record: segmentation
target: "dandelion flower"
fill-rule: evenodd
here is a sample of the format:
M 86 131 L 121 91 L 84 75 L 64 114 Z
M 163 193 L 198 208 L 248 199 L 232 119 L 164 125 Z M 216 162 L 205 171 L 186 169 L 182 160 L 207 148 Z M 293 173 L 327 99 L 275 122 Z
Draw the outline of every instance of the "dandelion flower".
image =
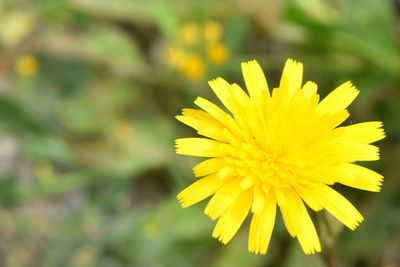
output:
M 178 69 L 176 70 L 181 70 L 184 66 L 187 59 L 187 54 L 184 50 L 184 49 L 180 47 L 175 45 L 172 45 L 167 49 L 166 54 L 166 60 L 167 64 L 173 68 Z
M 28 77 L 34 76 L 37 72 L 38 68 L 38 63 L 36 59 L 33 55 L 25 54 L 27 55 L 23 55 L 18 58 L 16 64 L 16 69 L 17 71 L 21 76 Z
M 224 64 L 228 59 L 229 57 L 229 51 L 227 47 L 224 44 L 220 43 L 216 43 L 207 47 L 207 48 L 206 52 L 209 59 L 213 64 L 218 65 Z
M 184 24 L 183 25 L 180 29 L 179 37 L 182 42 L 187 45 L 192 45 L 196 43 L 198 41 L 199 37 L 199 26 L 197 23 L 193 22 L 188 22 Z
M 330 186 L 336 183 L 368 191 L 379 191 L 383 178 L 380 174 L 356 164 L 357 161 L 373 161 L 379 159 L 379 152 L 377 147 L 370 144 L 385 137 L 381 122 L 375 121 L 359 123 L 346 126 L 338 126 L 350 116 L 347 108 L 360 92 L 349 82 L 342 84 L 321 101 L 317 92 L 317 85 L 309 81 L 302 85 L 303 64 L 288 58 L 285 65 L 279 86 L 270 93 L 263 71 L 256 61 L 242 63 L 242 70 L 248 95 L 236 84 L 231 84 L 220 78 L 210 81 L 209 85 L 227 110 L 227 113 L 206 99 L 199 97 L 193 102 L 202 110 L 192 109 L 183 109 L 183 114 L 176 118 L 194 129 L 205 138 L 184 138 L 176 140 L 176 152 L 180 154 L 208 158 L 194 167 L 195 177 L 202 177 L 177 195 L 183 207 L 187 207 L 212 196 L 205 209 L 205 213 L 213 220 L 218 220 L 212 235 L 224 244 L 228 243 L 236 233 L 249 213 L 251 217 L 248 242 L 248 248 L 250 252 L 263 254 L 267 252 L 278 208 L 282 215 L 286 228 L 291 236 L 297 238 L 305 254 L 312 254 L 321 251 L 319 237 L 305 205 L 317 212 L 324 209 L 353 231 L 363 220 L 362 215 L 348 200 Z
M 185 76 L 189 79 L 193 81 L 197 81 L 201 79 L 205 74 L 205 65 L 203 60 L 200 56 L 196 55 L 190 55 L 186 60 L 182 71 Z
M 216 21 L 210 20 L 212 21 L 207 21 L 204 25 L 203 33 L 204 35 L 204 39 L 209 43 L 215 43 L 219 42 L 223 34 L 223 29 L 220 23 Z

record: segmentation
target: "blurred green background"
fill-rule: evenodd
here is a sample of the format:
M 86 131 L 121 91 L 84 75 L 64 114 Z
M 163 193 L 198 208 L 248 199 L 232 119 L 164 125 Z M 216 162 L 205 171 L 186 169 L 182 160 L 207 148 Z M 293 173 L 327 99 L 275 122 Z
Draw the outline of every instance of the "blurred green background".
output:
M 400 2 L 385 0 L 295 0 L 283 1 L 233 0 L 207 1 L 159 0 L 0 0 L 0 266 L 101 267 L 139 266 L 150 267 L 210 266 L 215 267 L 244 266 L 322 267 L 326 266 L 387 267 L 400 266 L 400 175 L 398 170 L 400 155 Z M 204 203 L 182 210 L 175 198 L 177 193 L 195 179 L 190 171 L 196 160 L 174 155 L 174 138 L 196 135 L 173 118 L 184 107 L 194 107 L 192 102 L 198 95 L 215 100 L 206 81 L 219 75 L 243 86 L 239 62 L 256 58 L 265 70 L 270 85 L 277 85 L 283 65 L 288 56 L 305 63 L 305 79 L 316 81 L 323 96 L 344 81 L 351 80 L 362 92 L 351 108 L 352 115 L 347 124 L 370 120 L 382 120 L 388 137 L 380 143 L 382 160 L 366 164 L 386 176 L 381 194 L 339 187 L 339 191 L 352 200 L 367 219 L 355 232 L 343 228 L 331 218 L 321 214 L 314 218 L 322 238 L 324 254 L 305 257 L 296 241 L 291 239 L 278 219 L 268 254 L 262 257 L 247 253 L 247 222 L 236 237 L 225 247 L 210 237 L 214 223 L 203 215 Z

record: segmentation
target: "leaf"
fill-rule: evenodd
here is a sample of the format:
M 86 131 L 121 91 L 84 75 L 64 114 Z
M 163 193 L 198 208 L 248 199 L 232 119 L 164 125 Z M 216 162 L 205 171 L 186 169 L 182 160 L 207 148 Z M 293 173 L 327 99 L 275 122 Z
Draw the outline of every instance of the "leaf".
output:
M 41 136 L 33 135 L 27 135 L 24 140 L 23 147 L 22 146 L 23 153 L 32 159 L 46 159 L 54 161 L 61 163 L 67 163 L 71 162 L 73 156 L 71 148 L 60 136 L 54 136 L 46 135 L 48 136 L 39 135 Z
M 169 35 L 174 32 L 178 25 L 176 10 L 182 9 L 182 1 L 179 5 L 173 2 L 158 1 L 152 0 L 143 1 L 139 0 L 115 0 L 111 1 L 105 0 L 88 0 L 84 1 L 74 0 L 69 0 L 74 9 L 98 16 L 101 16 L 121 21 L 121 20 L 133 23 L 155 23 L 161 30 L 164 34 Z M 183 5 L 184 6 L 187 10 L 187 5 Z
M 10 131 L 15 131 L 21 133 L 33 133 L 37 134 L 44 133 L 46 130 L 43 124 L 34 117 L 29 113 L 13 99 L 9 97 L 5 96 L 0 96 L 0 129 Z
M 75 58 L 108 68 L 112 71 L 125 76 L 140 75 L 145 70 L 146 66 L 138 47 L 134 40 L 129 38 L 126 34 L 117 28 L 113 27 L 97 27 L 93 26 L 85 31 L 78 33 L 68 29 L 62 30 L 49 27 L 42 31 L 37 45 L 42 52 L 47 54 Z

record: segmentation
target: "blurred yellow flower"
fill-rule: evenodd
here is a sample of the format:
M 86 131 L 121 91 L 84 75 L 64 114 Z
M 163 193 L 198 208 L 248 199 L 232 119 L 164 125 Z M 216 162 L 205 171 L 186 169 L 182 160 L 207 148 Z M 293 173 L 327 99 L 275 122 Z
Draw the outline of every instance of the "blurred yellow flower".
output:
M 202 58 L 196 55 L 192 55 L 187 58 L 187 59 L 184 66 L 183 71 L 184 74 L 188 79 L 196 81 L 204 77 L 205 73 L 205 66 L 204 62 Z
M 171 45 L 171 46 L 167 48 L 167 64 L 172 67 L 176 69 L 180 70 L 184 67 L 187 56 L 185 50 L 180 47 L 175 45 Z
M 131 137 L 134 131 L 132 123 L 129 123 L 131 122 L 124 120 L 122 120 L 116 123 L 114 130 L 114 133 L 116 137 L 119 141 L 125 141 Z
M 204 40 L 205 38 L 206 42 L 211 43 L 219 42 L 222 36 L 223 32 L 222 28 L 220 23 L 216 22 L 217 21 L 210 20 L 205 23 L 203 28 Z
M 188 22 L 184 24 L 181 26 L 179 34 L 180 39 L 184 44 L 188 45 L 192 45 L 196 43 L 198 41 L 199 37 L 199 25 L 196 23 L 192 22 Z
M 197 81 L 205 77 L 207 70 L 210 65 L 220 65 L 225 63 L 229 59 L 230 53 L 228 48 L 221 40 L 223 33 L 223 29 L 220 23 L 210 20 L 202 24 L 198 24 L 194 22 L 187 22 L 180 27 L 178 37 L 168 45 L 166 51 L 166 63 L 172 68 L 179 71 L 188 79 L 193 81 Z
M 227 47 L 224 44 L 220 43 L 216 43 L 207 47 L 207 55 L 209 59 L 213 64 L 218 65 L 224 64 L 228 59 L 229 57 L 229 51 Z
M 29 77 L 33 76 L 37 73 L 38 67 L 38 63 L 36 59 L 33 55 L 27 54 L 26 54 L 17 58 L 16 65 L 16 70 L 18 74 L 25 77 Z
M 35 15 L 35 10 L 25 10 L 27 11 L 20 10 L 14 11 L 2 12 L 3 5 L 0 4 L 0 44 L 4 47 L 9 47 L 9 48 L 17 46 L 21 42 L 28 36 L 31 34 L 35 27 L 36 22 Z
M 226 113 L 212 102 L 200 97 L 195 100 L 195 104 L 203 110 L 183 109 L 183 115 L 176 118 L 196 130 L 204 138 L 184 138 L 176 140 L 176 150 L 178 154 L 210 158 L 193 167 L 195 176 L 201 178 L 178 194 L 178 198 L 184 208 L 212 196 L 204 212 L 213 220 L 218 220 L 212 235 L 224 244 L 229 243 L 251 211 L 252 217 L 249 233 L 248 248 L 250 252 L 263 254 L 267 252 L 275 222 L 277 208 L 281 212 L 286 228 L 291 236 L 297 238 L 305 254 L 311 254 L 322 251 L 318 235 L 305 204 L 317 212 L 325 209 L 346 226 L 353 230 L 363 221 L 363 217 L 355 207 L 331 186 L 336 183 L 374 192 L 380 191 L 383 176 L 367 168 L 354 164 L 358 161 L 374 161 L 379 159 L 379 148 L 370 144 L 385 137 L 381 122 L 377 121 L 359 123 L 348 126 L 339 126 L 350 116 L 347 108 L 360 92 L 349 82 L 342 84 L 321 101 L 315 83 L 308 81 L 303 85 L 303 65 L 288 58 L 285 65 L 279 86 L 270 93 L 266 79 L 260 65 L 255 61 L 242 63 L 242 70 L 248 94 L 236 84 L 231 84 L 220 78 L 208 82 L 211 88 L 230 113 Z

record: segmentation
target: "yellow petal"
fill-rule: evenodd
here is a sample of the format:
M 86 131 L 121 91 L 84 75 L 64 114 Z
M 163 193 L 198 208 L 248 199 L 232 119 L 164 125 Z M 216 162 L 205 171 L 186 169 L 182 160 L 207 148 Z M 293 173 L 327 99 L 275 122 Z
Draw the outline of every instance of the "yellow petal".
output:
M 285 64 L 281 79 L 280 86 L 278 87 L 285 89 L 284 91 L 288 92 L 289 96 L 292 96 L 295 92 L 297 90 L 301 89 L 303 74 L 303 64 L 300 62 L 295 61 L 291 59 L 288 59 Z
M 216 225 L 213 232 L 212 236 L 220 241 L 224 244 L 227 244 L 233 237 L 241 226 L 249 211 L 251 206 L 252 195 L 250 189 L 242 193 L 232 204 L 226 212 L 221 216 Z
M 313 190 L 314 194 L 318 197 L 319 201 L 324 208 L 345 225 L 349 228 L 353 230 L 363 221 L 363 217 L 353 205 L 345 198 L 340 194 L 328 186 L 323 184 L 321 184 Z
M 333 91 L 326 97 L 321 101 L 317 108 L 317 112 L 320 114 L 334 114 L 339 112 L 347 108 L 353 101 L 357 96 L 359 92 L 352 84 L 351 82 L 346 82 L 338 87 Z
M 261 96 L 261 91 L 265 90 L 269 92 L 267 81 L 264 74 L 262 69 L 258 63 L 254 60 L 246 62 L 244 62 L 241 64 L 243 76 L 245 81 L 246 87 L 251 97 Z
M 248 246 L 248 250 L 257 254 L 265 254 L 268 249 L 271 237 L 274 226 L 276 214 L 276 201 L 272 198 L 268 198 L 265 202 L 262 212 L 259 214 L 253 214 L 249 232 Z
M 219 77 L 215 79 L 208 82 L 211 88 L 216 95 L 220 100 L 224 106 L 228 108 L 229 111 L 230 109 L 228 101 L 228 100 L 231 95 L 230 90 L 230 84 L 223 79 Z
M 379 192 L 383 180 L 383 176 L 367 168 L 358 165 L 346 163 L 342 165 L 335 168 L 335 174 L 337 178 L 338 182 L 348 186 L 356 188 L 375 192 Z
M 371 122 L 366 122 L 354 124 L 348 126 L 337 128 L 337 130 L 344 130 L 338 139 L 339 142 L 348 143 L 368 144 L 375 142 L 384 138 L 385 136 L 384 130 L 382 128 L 382 122 L 378 121 L 369 121 Z
M 285 226 L 291 237 L 295 237 L 297 235 L 295 225 L 297 223 L 297 219 L 290 216 L 291 212 L 291 209 L 295 208 L 291 206 L 288 203 L 287 199 L 284 194 L 278 192 L 277 197 L 277 202 L 279 206 L 282 216 Z
M 238 103 L 245 107 L 249 106 L 249 98 L 247 94 L 245 92 L 239 85 L 234 83 L 235 84 L 231 84 L 231 91 L 232 95 L 236 100 Z
M 319 203 L 318 198 L 314 196 L 312 191 L 311 191 L 306 188 L 300 189 L 302 188 L 296 188 L 296 191 L 299 195 L 310 208 L 317 212 L 323 209 L 323 206 Z
M 299 228 L 296 230 L 297 234 L 297 238 L 305 254 L 313 254 L 321 251 L 321 246 L 319 240 L 319 238 L 314 225 L 304 205 L 299 196 L 293 194 L 294 201 L 298 202 L 298 210 L 294 209 L 291 215 L 293 218 L 297 218 L 298 222 L 294 227 Z
M 217 175 L 220 179 L 224 179 L 229 178 L 235 176 L 236 172 L 235 168 L 234 168 L 230 166 L 226 166 L 222 168 L 217 174 Z
M 214 125 L 209 123 L 205 123 L 202 121 L 196 118 L 189 116 L 179 115 L 175 117 L 177 119 L 183 123 L 197 130 L 199 134 L 216 140 L 223 141 L 227 141 L 224 135 L 224 128 L 220 125 Z
M 232 84 L 230 88 L 231 90 L 231 97 L 227 100 L 230 104 L 232 113 L 233 114 L 235 119 L 239 124 L 239 125 L 243 127 L 245 118 L 247 117 L 247 114 L 248 108 L 250 104 L 250 100 L 248 96 L 240 86 L 236 84 Z
M 226 150 L 222 149 L 223 143 L 209 139 L 201 138 L 183 138 L 175 140 L 176 146 L 176 153 L 178 154 L 195 156 L 202 157 L 221 157 L 226 155 Z
M 242 191 L 243 191 L 240 185 L 240 178 L 237 178 L 227 183 L 218 190 L 212 198 L 211 198 L 204 211 L 205 214 L 214 220 L 220 217 L 226 210 L 235 200 Z
M 265 201 L 265 197 L 264 193 L 259 184 L 255 186 L 254 185 L 253 193 L 253 197 L 252 212 L 258 214 L 259 214 L 262 212 L 264 205 Z
M 331 130 L 333 129 L 345 121 L 349 116 L 350 115 L 348 111 L 346 110 L 342 110 L 338 112 L 333 114 L 324 114 L 321 118 L 319 126 L 322 130 Z
M 331 150 L 330 153 L 331 153 L 343 161 L 351 162 L 360 161 L 374 161 L 379 159 L 379 148 L 375 146 L 371 145 L 363 144 L 336 144 L 336 147 Z
M 250 100 L 248 96 L 240 86 L 236 84 L 231 84 L 231 90 L 232 96 L 228 100 L 234 118 L 241 130 L 242 136 L 246 140 L 253 139 L 250 137 L 251 133 L 251 129 L 249 121 L 255 117 L 251 118 L 250 112 L 251 108 Z
M 310 99 L 313 95 L 317 93 L 317 89 L 318 87 L 316 83 L 309 81 L 307 81 L 304 85 L 302 89 L 304 96 L 308 99 Z
M 230 116 L 217 106 L 211 102 L 201 97 L 198 97 L 194 102 L 194 103 L 208 113 L 215 119 L 219 122 L 223 124 Z
M 204 111 L 196 109 L 184 108 L 182 111 L 182 115 L 187 117 L 191 117 L 201 121 L 202 122 L 206 124 L 210 124 L 215 126 L 219 126 L 223 124 L 221 124 L 214 118 L 208 113 Z
M 203 98 L 199 97 L 194 101 L 197 106 L 198 106 L 208 113 L 215 119 L 226 127 L 234 134 L 239 137 L 243 134 L 242 133 L 235 120 L 221 109 L 217 106 L 211 102 Z
M 224 182 L 215 175 L 209 175 L 193 183 L 182 191 L 176 196 L 181 203 L 182 207 L 188 207 L 208 197 L 213 194 L 221 187 Z
M 216 172 L 220 170 L 225 167 L 226 163 L 224 159 L 222 158 L 211 158 L 213 159 L 208 159 L 196 165 L 193 169 L 195 176 L 199 177 L 211 174 Z
M 241 180 L 240 185 L 243 190 L 244 188 L 244 190 L 249 188 L 253 186 L 254 184 L 255 179 L 257 179 L 252 175 L 248 175 L 250 176 L 246 176 Z
M 288 189 L 284 191 L 285 202 L 284 206 L 280 206 L 281 211 L 284 219 L 285 225 L 290 227 L 288 230 L 292 236 L 296 236 L 305 254 L 312 254 L 316 252 L 320 252 L 321 248 L 318 236 L 313 223 L 301 199 L 295 191 Z

